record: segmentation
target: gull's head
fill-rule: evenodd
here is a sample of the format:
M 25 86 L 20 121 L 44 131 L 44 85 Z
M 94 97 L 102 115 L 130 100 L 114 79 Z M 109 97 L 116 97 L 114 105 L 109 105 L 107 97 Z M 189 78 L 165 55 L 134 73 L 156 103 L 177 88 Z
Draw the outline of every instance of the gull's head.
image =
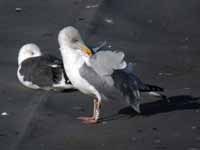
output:
M 64 28 L 59 32 L 58 37 L 58 41 L 60 46 L 60 50 L 62 51 L 66 51 L 64 50 L 68 49 L 76 51 L 80 51 L 85 54 L 89 56 L 90 56 L 92 55 L 92 51 L 85 45 L 80 35 L 79 31 L 75 28 L 71 26 L 69 26 Z
M 39 47 L 35 44 L 31 43 L 27 44 L 26 44 L 20 48 L 18 56 L 18 65 L 20 64 L 25 60 L 29 58 L 41 56 L 42 54 Z

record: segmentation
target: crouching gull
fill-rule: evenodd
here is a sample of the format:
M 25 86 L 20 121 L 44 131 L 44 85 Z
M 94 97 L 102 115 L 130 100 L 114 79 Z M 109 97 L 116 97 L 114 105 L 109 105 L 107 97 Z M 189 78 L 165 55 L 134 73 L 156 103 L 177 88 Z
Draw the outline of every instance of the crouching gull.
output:
M 140 92 L 146 91 L 147 92 L 159 91 L 163 91 L 163 89 L 159 87 L 151 85 L 144 84 L 138 77 L 133 74 L 131 62 L 128 65 L 124 59 L 124 52 L 108 51 L 100 51 L 94 54 L 92 52 L 85 44 L 76 28 L 70 26 L 64 28 L 60 31 L 58 35 L 58 39 L 60 50 L 63 60 L 64 68 L 67 75 L 74 87 L 83 93 L 94 97 L 93 103 L 94 102 L 93 116 L 89 117 L 79 117 L 78 119 L 82 120 L 85 123 L 97 123 L 100 115 L 100 108 L 102 100 L 122 100 L 127 102 L 136 112 L 140 113 L 140 102 L 141 104 Z M 154 95 L 159 95 L 159 93 L 154 92 L 153 96 Z
M 37 45 L 33 43 L 23 45 L 19 51 L 18 58 L 18 65 L 17 76 L 20 82 L 25 86 L 32 89 L 54 90 L 59 90 L 74 89 L 70 81 L 66 75 L 64 71 L 62 60 L 52 55 L 48 54 L 42 54 L 41 50 L 40 49 Z

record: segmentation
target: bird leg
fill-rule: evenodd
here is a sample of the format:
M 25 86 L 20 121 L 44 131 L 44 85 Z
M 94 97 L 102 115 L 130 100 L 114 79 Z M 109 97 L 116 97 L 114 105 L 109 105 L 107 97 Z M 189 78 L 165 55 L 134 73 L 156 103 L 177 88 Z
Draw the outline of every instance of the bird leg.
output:
M 82 120 L 83 123 L 91 124 L 96 123 L 97 123 L 97 122 L 99 118 L 100 112 L 100 108 L 101 102 L 96 99 L 94 99 L 93 102 L 94 103 L 93 106 L 93 116 L 91 117 L 79 117 L 78 119 Z

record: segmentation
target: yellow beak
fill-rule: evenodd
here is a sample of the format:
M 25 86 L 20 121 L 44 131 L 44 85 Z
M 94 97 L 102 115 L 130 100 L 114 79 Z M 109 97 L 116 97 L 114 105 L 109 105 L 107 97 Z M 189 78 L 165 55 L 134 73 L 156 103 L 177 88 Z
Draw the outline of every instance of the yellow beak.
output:
M 80 47 L 81 50 L 89 56 L 91 56 L 93 53 L 92 52 L 86 45 L 82 44 Z

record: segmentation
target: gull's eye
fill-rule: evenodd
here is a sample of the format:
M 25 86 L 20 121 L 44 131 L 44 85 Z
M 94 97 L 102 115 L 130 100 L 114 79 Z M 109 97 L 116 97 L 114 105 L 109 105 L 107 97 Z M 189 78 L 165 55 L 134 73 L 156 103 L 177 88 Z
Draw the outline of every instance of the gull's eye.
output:
M 74 39 L 76 38 L 72 39 L 72 43 L 74 43 L 78 42 L 78 39 Z

